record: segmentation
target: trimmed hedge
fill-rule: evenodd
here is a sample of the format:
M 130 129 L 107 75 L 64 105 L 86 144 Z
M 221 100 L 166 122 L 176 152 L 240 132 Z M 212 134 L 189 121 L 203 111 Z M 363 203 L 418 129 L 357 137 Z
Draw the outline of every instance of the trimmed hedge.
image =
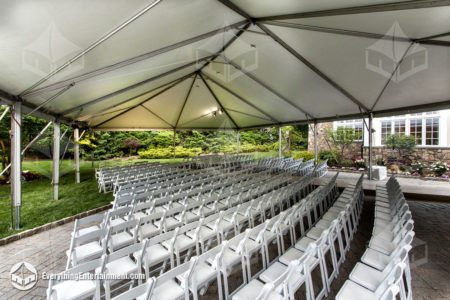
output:
M 173 148 L 174 147 L 170 146 L 165 148 L 149 148 L 145 150 L 138 151 L 139 157 L 143 159 L 156 159 L 173 158 Z M 178 145 L 175 149 L 175 157 L 178 158 L 195 157 L 202 153 L 202 148 L 185 148 Z

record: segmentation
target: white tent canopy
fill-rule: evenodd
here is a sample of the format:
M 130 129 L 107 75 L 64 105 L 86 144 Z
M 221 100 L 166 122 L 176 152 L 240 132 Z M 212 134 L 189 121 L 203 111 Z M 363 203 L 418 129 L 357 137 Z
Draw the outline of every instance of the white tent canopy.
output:
M 34 110 L 36 114 L 69 122 L 76 121 L 98 130 L 195 129 L 245 129 L 308 122 L 361 117 L 371 112 L 375 115 L 385 115 L 450 108 L 450 1 L 334 0 L 303 1 L 295 0 L 197 0 L 75 1 L 71 0 L 51 1 L 24 0 L 3 2 L 0 14 L 0 97 L 6 104 L 22 99 L 25 113 Z

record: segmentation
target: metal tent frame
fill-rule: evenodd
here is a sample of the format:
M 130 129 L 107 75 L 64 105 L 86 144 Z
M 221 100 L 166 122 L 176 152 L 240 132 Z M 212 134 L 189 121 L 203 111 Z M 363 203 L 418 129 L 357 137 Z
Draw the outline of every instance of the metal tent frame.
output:
M 197 34 L 173 41 L 169 39 L 159 47 L 131 53 L 124 58 L 105 60 L 100 66 L 96 66 L 95 55 L 109 56 L 101 50 L 104 45 L 116 44 L 116 48 L 130 28 L 139 33 L 148 28 L 152 13 L 162 11 L 182 15 L 184 11 L 177 12 L 172 0 L 155 0 L 146 3 L 122 22 L 101 36 L 93 36 L 78 51 L 34 82 L 19 79 L 24 71 L 12 62 L 5 62 L 15 74 L 0 73 L 0 103 L 11 106 L 12 184 L 12 199 L 19 213 L 16 227 L 20 225 L 21 116 L 31 114 L 51 121 L 54 125 L 54 165 L 53 172 L 54 198 L 58 199 L 58 180 L 60 123 L 77 124 L 74 134 L 76 170 L 76 182 L 80 182 L 79 169 L 78 125 L 88 127 L 92 130 L 133 130 L 166 129 L 174 131 L 174 141 L 178 130 L 237 130 L 237 152 L 239 152 L 239 131 L 274 126 L 279 127 L 279 147 L 281 151 L 281 126 L 308 123 L 314 123 L 315 149 L 317 154 L 317 123 L 344 119 L 369 118 L 369 165 L 372 166 L 372 119 L 375 117 L 450 108 L 450 90 L 442 91 L 410 102 L 407 96 L 398 95 L 400 104 L 388 102 L 394 95 L 393 79 L 410 52 L 419 45 L 446 54 L 450 48 L 450 31 L 440 32 L 430 25 L 426 35 L 411 38 L 356 28 L 346 28 L 335 20 L 361 16 L 408 15 L 418 10 L 433 14 L 450 8 L 450 0 L 414 0 L 385 3 L 369 0 L 361 1 L 362 5 L 354 6 L 325 1 L 325 5 L 306 10 L 301 9 L 290 1 L 279 1 L 280 13 L 269 15 L 272 10 L 267 1 L 248 1 L 244 3 L 234 0 L 197 0 L 192 3 L 204 6 L 206 11 L 217 11 L 217 19 L 203 20 L 211 26 L 198 26 Z M 372 100 L 321 65 L 295 43 L 296 34 L 306 33 L 336 38 L 397 41 L 406 47 L 389 76 L 378 84 L 379 88 Z M 287 77 L 287 81 L 307 77 L 316 84 L 315 89 L 328 92 L 311 96 L 300 85 L 294 94 L 279 86 L 260 70 L 250 68 L 230 54 L 248 46 L 255 47 L 254 40 L 259 40 L 258 47 L 277 50 L 281 60 L 298 63 L 294 67 L 303 71 L 302 77 Z M 193 80 L 187 90 L 179 95 L 179 107 L 170 107 L 170 113 L 160 108 L 175 99 L 167 96 L 187 80 Z M 196 80 L 201 80 L 204 88 L 200 91 L 209 100 L 194 113 L 191 106 L 195 106 L 193 94 L 197 92 Z M 222 80 L 217 67 L 223 65 L 231 72 L 243 74 L 238 80 L 230 81 Z M 71 71 L 72 64 L 90 57 L 88 69 L 82 72 Z M 169 66 L 165 61 L 170 59 L 175 52 L 185 55 L 182 61 Z M 211 118 L 211 109 L 207 103 L 214 103 L 223 114 L 220 118 Z M 438 70 L 432 69 L 427 76 L 437 78 L 444 72 L 450 73 L 450 69 Z M 192 50 L 202 49 L 205 45 L 206 53 L 189 60 Z M 191 13 L 191 22 L 202 16 L 202 12 L 183 7 Z M 16 88 L 1 83 L 9 75 Z M 114 79 L 121 75 L 126 84 L 116 85 Z M 419 89 L 413 81 L 404 87 L 412 90 Z M 98 93 L 90 93 L 92 87 L 100 85 Z M 149 66 L 149 62 L 160 61 L 161 65 Z M 101 82 L 106 82 L 113 87 L 102 88 Z M 132 116 L 145 113 L 145 120 Z M 130 120 L 130 123 L 116 123 L 120 119 Z M 177 30 L 166 25 L 164 30 Z M 140 120 L 140 123 L 131 124 L 131 120 Z M 430 81 L 437 86 L 440 81 Z M 109 24 L 114 24 L 113 15 Z M 215 40 L 222 37 L 220 44 Z

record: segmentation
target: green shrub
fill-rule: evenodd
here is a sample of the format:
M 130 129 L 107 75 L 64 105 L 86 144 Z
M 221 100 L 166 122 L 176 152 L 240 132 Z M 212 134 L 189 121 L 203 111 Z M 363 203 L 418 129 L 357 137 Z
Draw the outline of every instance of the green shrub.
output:
M 302 151 L 301 151 L 295 155 L 294 158 L 294 159 L 298 160 L 297 159 L 303 158 L 303 161 L 307 161 L 315 158 L 315 156 L 314 152 Z
M 377 164 L 379 166 L 384 166 L 386 162 L 385 161 L 383 158 L 378 158 L 377 161 L 376 165 Z
M 323 160 L 329 159 L 328 160 L 328 165 L 338 165 L 339 163 L 342 159 L 342 154 L 336 149 L 332 149 L 334 150 L 323 150 L 319 152 L 319 158 Z
M 145 150 L 138 151 L 138 155 L 143 159 L 158 159 L 173 158 L 173 148 L 174 147 L 170 146 L 165 148 L 158 148 L 150 147 Z M 190 149 L 179 146 L 175 147 L 175 157 L 178 158 L 195 157 L 202 153 L 202 148 L 190 148 Z
M 354 161 L 353 166 L 357 168 L 367 168 L 367 166 L 365 160 L 361 159 L 358 159 Z
M 239 147 L 239 152 L 241 153 L 260 152 L 267 152 L 271 150 L 270 145 L 254 145 L 246 143 L 242 143 Z M 227 145 L 222 147 L 221 151 L 224 153 L 236 153 L 236 144 L 231 144 L 233 145 Z
M 343 160 L 341 164 L 343 167 L 352 167 L 354 164 L 355 163 L 351 160 Z

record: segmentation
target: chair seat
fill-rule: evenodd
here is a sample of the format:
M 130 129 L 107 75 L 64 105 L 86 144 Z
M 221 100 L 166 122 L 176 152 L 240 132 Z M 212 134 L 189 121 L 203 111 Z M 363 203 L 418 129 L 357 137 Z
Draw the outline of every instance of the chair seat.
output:
M 257 279 L 253 279 L 246 285 L 235 294 L 232 298 L 232 300 L 243 300 L 256 299 L 259 294 L 262 290 L 264 286 L 264 284 L 258 280 Z M 274 291 L 273 291 L 267 296 L 269 297 L 264 299 L 273 300 L 280 300 L 284 298 L 281 295 Z
M 179 299 L 183 299 L 184 297 L 184 291 L 182 287 L 174 280 L 173 279 L 166 282 L 155 288 L 152 294 L 152 299 L 165 300 Z
M 314 240 L 317 240 L 325 229 L 320 227 L 313 227 L 307 232 L 306 236 Z
M 201 262 L 203 263 L 197 264 L 195 268 L 191 278 L 192 282 L 195 282 L 196 287 L 201 287 L 212 281 L 216 279 L 217 275 L 217 272 L 212 266 L 205 262 Z M 184 280 L 183 276 L 179 276 L 176 278 L 182 281 Z
M 372 291 L 375 291 L 376 289 L 385 277 L 383 272 L 377 270 L 371 267 L 364 264 L 358 262 L 353 269 L 349 277 L 349 279 L 359 284 Z
M 263 238 L 266 243 L 276 239 L 277 237 L 276 233 L 266 230 L 263 234 Z M 254 240 L 256 240 L 258 233 L 259 232 L 252 232 L 249 237 Z
M 222 267 L 226 268 L 226 270 L 228 270 L 235 265 L 240 262 L 241 262 L 241 256 L 235 252 L 229 249 L 226 249 L 223 255 L 221 265 L 222 263 Z M 213 264 L 213 262 L 214 258 L 212 257 L 208 259 L 208 263 Z
M 134 213 L 134 215 L 133 215 L 135 219 L 139 219 L 147 216 L 147 214 L 145 212 L 141 211 Z
M 201 226 L 199 233 L 199 239 L 200 241 L 204 241 L 212 239 L 212 238 L 216 237 L 216 235 L 215 231 L 211 229 L 204 226 Z M 191 238 L 194 238 L 195 236 L 195 230 L 191 230 L 191 231 L 186 232 L 186 235 Z
M 317 222 L 315 226 L 321 228 L 325 229 L 329 228 L 330 224 L 331 226 L 332 221 L 328 220 L 321 219 L 319 222 Z
M 89 260 L 93 259 L 98 258 L 102 255 L 103 249 L 99 242 L 95 241 L 74 248 L 73 253 L 74 257 L 78 263 L 85 260 Z M 70 253 L 69 250 L 65 251 L 68 257 Z
M 158 227 L 151 223 L 149 223 L 140 226 L 141 239 L 152 237 L 160 233 L 160 229 Z
M 370 300 L 375 300 L 379 299 L 373 292 L 361 286 L 360 285 L 349 280 L 347 280 L 344 284 L 344 285 L 339 292 L 336 297 L 337 300 L 359 299 Z
M 306 237 L 301 238 L 295 245 L 294 247 L 300 250 L 305 251 L 309 245 L 310 243 L 315 242 L 315 240 L 310 238 L 306 236 Z
M 247 239 L 244 243 L 244 247 L 247 253 L 253 253 L 255 249 L 258 249 L 260 245 L 255 241 L 250 239 Z M 241 241 L 239 240 L 232 240 L 234 241 L 230 242 L 230 248 L 234 250 L 236 250 L 238 246 Z
M 389 256 L 372 249 L 368 248 L 364 253 L 361 259 L 362 262 L 379 270 L 383 270 L 389 263 L 391 259 L 391 257 Z
M 195 246 L 195 241 L 189 237 L 185 235 L 178 235 L 175 241 L 174 247 L 178 252 L 182 252 L 186 250 Z M 164 241 L 163 244 L 164 247 L 169 248 L 170 241 Z
M 287 269 L 287 265 L 281 263 L 277 261 L 270 266 L 263 272 L 260 274 L 259 279 L 266 283 L 274 281 L 276 279 L 284 273 Z
M 121 232 L 111 236 L 110 241 L 110 245 L 114 250 L 115 251 L 122 248 L 126 246 L 134 243 L 134 239 L 133 235 L 128 232 Z
M 63 281 L 53 286 L 53 290 L 56 291 L 57 297 L 58 300 L 83 299 L 94 294 L 96 286 L 95 282 L 90 280 L 66 280 L 68 281 Z
M 170 258 L 170 253 L 166 248 L 159 244 L 158 244 L 150 246 L 146 250 L 145 255 L 145 259 L 147 263 L 149 266 L 157 264 L 162 262 Z M 135 254 L 135 258 L 137 257 Z
M 121 274 L 125 275 L 135 273 L 137 273 L 138 269 L 137 265 L 130 257 L 126 256 L 111 262 L 106 265 L 106 273 L 111 274 Z
M 220 232 L 225 232 L 230 230 L 234 228 L 234 225 L 231 223 L 227 221 L 222 219 L 219 223 L 217 227 L 217 228 L 219 231 Z M 206 224 L 206 226 L 212 229 L 214 228 L 215 224 L 215 222 L 211 222 L 211 223 Z
M 304 252 L 300 250 L 293 248 L 291 248 L 285 252 L 279 259 L 280 262 L 286 265 L 288 265 L 291 261 L 299 259 L 303 256 Z M 307 262 L 308 266 L 312 269 L 319 263 L 318 259 L 314 257 L 310 257 Z

